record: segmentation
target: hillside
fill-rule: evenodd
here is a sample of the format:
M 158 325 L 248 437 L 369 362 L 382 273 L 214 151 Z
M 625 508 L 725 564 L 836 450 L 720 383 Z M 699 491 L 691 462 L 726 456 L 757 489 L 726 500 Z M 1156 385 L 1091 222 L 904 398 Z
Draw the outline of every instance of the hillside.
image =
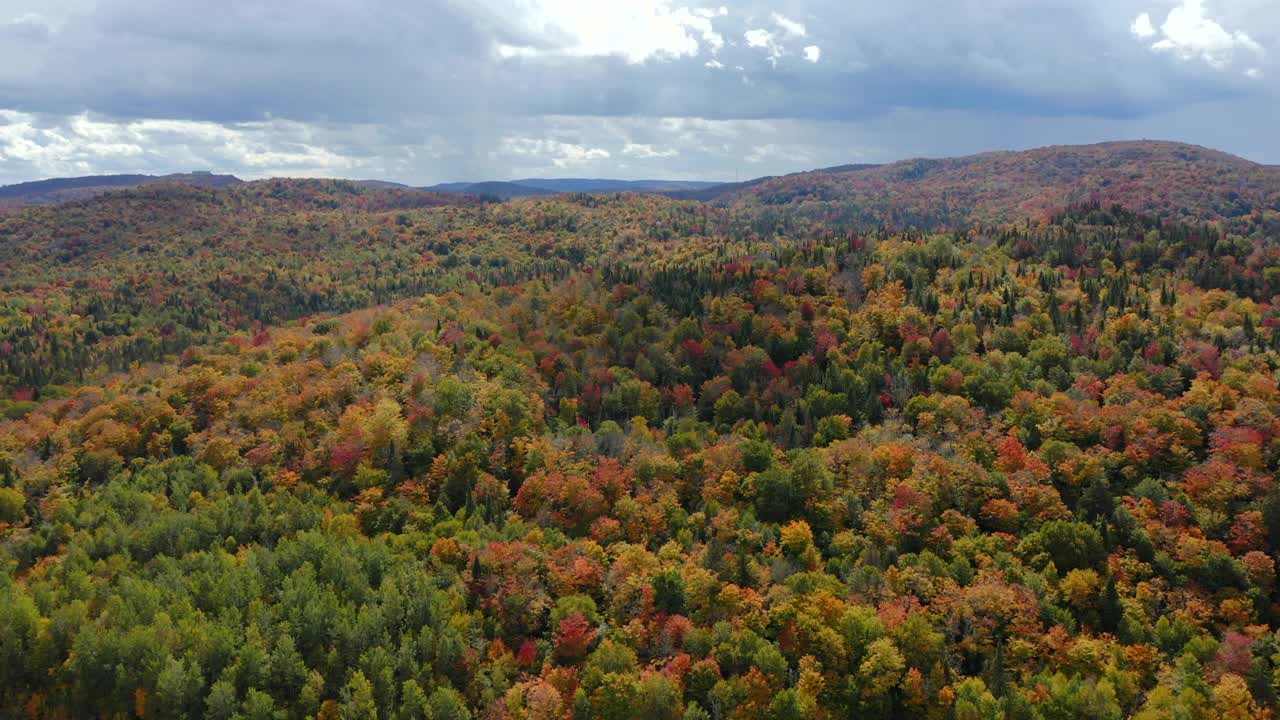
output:
M 766 176 L 735 183 L 709 184 L 703 187 L 688 188 L 669 190 L 662 193 L 674 199 L 693 200 L 704 202 L 708 202 L 739 194 L 749 189 L 771 182 L 779 180 L 780 176 Z M 781 177 L 791 177 L 795 175 L 812 174 L 829 174 L 861 171 L 881 167 L 876 164 L 847 164 Z
M 555 194 L 556 191 L 523 185 L 511 182 L 489 181 L 467 184 L 454 192 L 470 195 L 488 197 L 494 197 L 502 199 L 511 199 Z
M 994 224 L 1043 217 L 1069 205 L 1089 201 L 1120 204 L 1128 209 L 1181 219 L 1214 220 L 1246 218 L 1254 213 L 1280 213 L 1280 170 L 1209 149 L 1177 143 L 1144 141 L 1051 147 L 1019 152 L 997 152 L 952 159 L 913 159 L 880 166 L 822 170 L 760 180 L 722 191 L 714 188 L 692 197 L 740 206 L 794 207 L 821 221 L 870 226 L 961 228 L 975 223 Z
M 1187 718 L 1273 720 L 1280 693 L 1280 233 L 1263 221 L 1210 222 L 1219 187 L 1245 187 L 1267 172 L 1220 155 L 1130 155 L 1116 146 L 835 170 L 763 181 L 714 203 L 635 193 L 560 193 L 501 202 L 364 182 L 275 179 L 211 188 L 163 183 L 0 213 L 0 717 L 261 720 L 701 720 Z M 1020 200 L 1003 225 L 907 231 L 872 224 L 893 202 L 853 215 L 786 186 L 858 187 L 870 174 L 906 193 L 965 191 L 976 213 L 1114 172 L 1176 179 L 1150 215 L 1092 199 L 1048 212 Z M 1198 185 L 1189 179 L 1217 164 L 1226 171 Z M 1043 188 L 1007 188 L 1013 176 Z
M 51 204 L 88 198 L 118 190 L 157 184 L 179 184 L 205 188 L 223 187 L 240 183 L 239 179 L 230 175 L 217 175 L 209 173 L 188 173 L 159 176 L 143 175 L 114 175 L 51 179 L 5 186 L 0 186 L 0 207 Z
M 715 186 L 716 183 L 696 181 L 636 180 L 589 179 L 522 179 L 513 182 L 521 185 L 562 192 L 628 192 L 663 193 L 681 191 L 691 191 Z
M 473 275 L 493 283 L 514 282 L 538 273 L 564 272 L 588 255 L 588 238 L 608 237 L 607 228 L 643 227 L 671 238 L 687 236 L 700 220 L 693 210 L 656 197 L 603 201 L 597 208 L 561 203 L 490 205 L 473 196 L 438 194 L 409 189 L 374 189 L 355 182 L 319 180 L 264 180 L 218 189 L 157 185 L 124 190 L 83 201 L 16 209 L 0 216 L 0 342 L 10 349 L 0 353 L 0 399 L 14 391 L 41 393 L 46 385 L 73 382 L 107 369 L 124 369 L 135 359 L 157 360 L 191 345 L 218 340 L 236 331 L 322 312 L 343 312 L 444 289 Z M 674 219 L 656 225 L 666 212 Z M 661 226 L 675 223 L 678 233 Z
M 493 181 L 474 183 L 459 182 L 439 184 L 424 189 L 436 192 L 461 193 L 499 197 L 505 199 L 562 193 L 628 192 L 666 194 L 690 193 L 718 186 L 717 183 L 689 181 L 591 179 L 545 179 L 531 178 L 505 182 Z

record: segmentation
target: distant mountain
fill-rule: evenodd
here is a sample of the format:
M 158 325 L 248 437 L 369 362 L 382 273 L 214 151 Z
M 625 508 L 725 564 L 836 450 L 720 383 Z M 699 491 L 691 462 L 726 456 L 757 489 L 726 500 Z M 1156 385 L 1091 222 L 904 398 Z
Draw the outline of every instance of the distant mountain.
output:
M 693 200 L 701 202 L 710 202 L 777 179 L 789 176 L 766 176 L 736 183 L 710 184 L 700 184 L 704 187 L 690 188 L 681 188 L 661 193 L 676 199 Z M 877 164 L 848 164 L 794 174 L 799 175 L 811 173 L 837 173 L 861 171 L 881 167 Z
M 464 193 L 468 187 L 478 183 L 466 182 L 449 182 L 421 188 L 429 191 L 451 193 Z
M 465 194 L 486 197 L 496 197 L 504 199 L 511 199 L 535 196 L 556 194 L 555 191 L 508 182 L 493 181 L 470 184 L 461 192 Z
M 1183 143 L 1155 141 L 1125 141 L 1082 146 L 1058 146 L 1013 152 L 1007 151 L 944 159 L 917 158 L 882 165 L 852 164 L 727 184 L 693 181 L 529 178 L 513 181 L 455 182 L 420 188 L 380 180 L 338 181 L 343 187 L 383 193 L 352 198 L 356 204 L 407 207 L 475 201 L 476 197 L 502 200 L 569 193 L 654 193 L 677 199 L 731 206 L 788 207 L 821 222 L 848 226 L 963 227 L 978 223 L 996 224 L 1050 215 L 1070 205 L 1084 203 L 1118 204 L 1130 209 L 1177 219 L 1210 220 L 1259 217 L 1272 224 L 1280 210 L 1280 166 L 1261 165 L 1226 153 Z M 113 191 L 159 184 L 216 187 L 243 184 L 235 176 L 192 173 L 160 176 L 118 175 L 55 179 L 0 187 L 0 209 L 86 199 Z M 302 185 L 281 185 L 277 190 L 291 197 Z M 319 205 L 333 203 L 330 190 L 325 190 Z
M 405 184 L 388 181 L 376 180 L 357 180 L 351 182 L 364 187 L 374 189 L 404 189 L 408 190 L 415 189 L 410 186 Z
M 567 178 L 563 179 L 544 179 L 533 178 L 511 181 L 490 181 L 473 183 L 457 182 L 439 184 L 421 189 L 436 192 L 496 196 L 505 199 L 563 193 L 628 192 L 665 194 L 696 191 L 716 187 L 718 183 L 689 181 L 590 179 Z
M 540 188 L 557 192 L 641 192 L 653 193 L 697 190 L 716 186 L 718 183 L 692 181 L 647 180 L 571 179 L 525 179 L 513 181 L 519 185 Z
M 508 182 L 494 181 L 472 183 L 447 183 L 420 188 L 422 190 L 429 192 L 449 194 L 457 194 L 499 198 L 504 200 L 535 196 L 556 194 L 555 191 Z
M 0 207 L 53 204 L 67 201 L 84 199 L 117 190 L 157 184 L 180 184 L 201 187 L 222 187 L 243 182 L 232 175 L 218 175 L 206 172 L 194 172 L 159 176 L 132 174 L 59 178 L 24 183 L 0 187 Z
M 906 227 L 961 227 L 976 223 L 1001 223 L 1026 218 L 1045 217 L 1069 205 L 1090 202 L 1121 205 L 1129 209 L 1179 219 L 1206 220 L 1241 218 L 1256 212 L 1280 212 L 1280 168 L 1258 164 L 1233 155 L 1193 145 L 1158 141 L 1128 141 L 1079 146 L 1057 146 L 1017 152 L 994 152 L 950 159 L 912 159 L 879 166 L 848 166 L 762 179 L 690 193 L 672 193 L 673 197 L 736 205 L 791 206 L 825 222 Z

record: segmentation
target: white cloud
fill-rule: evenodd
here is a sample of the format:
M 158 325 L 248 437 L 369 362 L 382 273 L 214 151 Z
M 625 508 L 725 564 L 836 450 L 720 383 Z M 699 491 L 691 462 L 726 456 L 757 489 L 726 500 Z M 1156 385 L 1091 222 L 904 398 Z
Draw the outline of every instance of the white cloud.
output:
M 546 45 L 531 46 L 504 44 L 497 45 L 497 54 L 503 59 L 551 56 L 588 57 L 619 55 L 634 65 L 653 59 L 671 59 L 697 56 L 705 49 L 715 55 L 725 46 L 724 36 L 715 30 L 713 20 L 728 15 L 727 8 L 721 7 L 715 10 L 672 5 L 671 0 L 616 0 L 612 3 L 593 0 L 487 0 L 492 10 L 507 21 L 512 18 L 529 36 L 549 39 Z
M 772 33 L 764 29 L 753 29 L 745 32 L 744 35 L 749 47 L 754 47 L 761 48 L 768 47 L 773 41 Z
M 1146 13 L 1139 15 L 1130 30 L 1141 39 L 1149 39 L 1159 34 L 1161 38 L 1150 46 L 1152 50 L 1171 53 L 1183 61 L 1199 60 L 1215 69 L 1224 69 L 1234 61 L 1238 51 L 1246 51 L 1259 55 L 1265 54 L 1264 48 L 1244 31 L 1240 30 L 1229 31 L 1218 22 L 1207 16 L 1204 0 L 1182 0 L 1181 4 L 1171 10 L 1157 33 Z
M 692 11 L 695 15 L 706 18 L 723 17 L 728 15 L 728 10 L 726 6 L 721 6 L 717 9 L 703 8 L 699 8 Z
M 766 49 L 769 62 L 776 67 L 778 60 L 787 53 L 776 38 L 774 34 L 764 29 L 749 29 L 744 34 L 748 47 Z
M 771 16 L 774 23 L 784 30 L 785 34 L 803 37 L 807 35 L 806 29 L 804 25 L 774 11 Z
M 84 113 L 53 121 L 22 112 L 0 111 L 0 164 L 6 171 L 0 175 L 13 182 L 41 177 L 94 174 L 108 172 L 171 172 L 198 169 L 234 170 L 249 177 L 280 175 L 343 175 L 360 169 L 361 161 L 330 148 L 312 138 L 316 131 L 308 126 L 283 120 L 225 125 L 210 122 L 150 119 L 123 122 L 99 119 Z
M 745 159 L 748 163 L 757 164 L 768 161 L 782 160 L 791 163 L 793 167 L 802 167 L 811 162 L 813 158 L 810 148 L 794 145 L 784 145 L 772 143 L 753 146 Z
M 549 139 L 508 136 L 502 139 L 494 155 L 501 157 L 517 158 L 549 163 L 556 168 L 565 168 L 584 165 L 596 161 L 610 158 L 611 154 L 606 149 L 588 147 L 578 144 Z
M 1149 13 L 1143 12 L 1134 20 L 1130 28 L 1131 32 L 1137 37 L 1141 39 L 1146 39 L 1155 35 L 1156 31 L 1152 23 Z
M 671 158 L 679 155 L 679 151 L 673 148 L 669 148 L 662 150 L 658 150 L 654 145 L 627 142 L 623 149 L 622 153 L 627 156 L 642 159 L 648 159 Z
M 1263 77 L 1263 73 L 1261 69 L 1256 67 L 1245 70 L 1244 74 L 1247 78 L 1254 79 L 1260 79 Z
M 807 37 L 807 29 L 803 24 L 774 11 L 771 15 L 771 20 L 778 30 L 774 31 L 764 28 L 749 29 L 743 34 L 747 47 L 765 50 L 768 62 L 775 67 L 782 58 L 795 52 L 795 45 L 788 47 L 785 40 Z M 807 45 L 799 53 L 810 63 L 817 63 L 821 56 L 821 48 L 816 45 Z

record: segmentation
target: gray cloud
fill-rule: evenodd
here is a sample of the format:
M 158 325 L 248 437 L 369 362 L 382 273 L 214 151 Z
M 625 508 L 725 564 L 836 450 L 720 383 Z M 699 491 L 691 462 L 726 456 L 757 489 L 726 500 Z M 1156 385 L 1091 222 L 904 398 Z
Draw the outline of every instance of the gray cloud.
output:
M 1280 141 L 1250 124 L 1279 110 L 1280 7 L 1267 0 L 975 0 L 850 3 L 845 0 L 452 0 L 340 2 L 336 0 L 226 0 L 217 4 L 193 0 L 0 0 L 0 109 L 0 181 L 86 170 L 180 170 L 196 164 L 254 175 L 281 173 L 384 177 L 420 182 L 542 173 L 721 177 L 920 154 L 952 154 L 1007 146 L 1144 136 L 1191 140 L 1280 162 Z

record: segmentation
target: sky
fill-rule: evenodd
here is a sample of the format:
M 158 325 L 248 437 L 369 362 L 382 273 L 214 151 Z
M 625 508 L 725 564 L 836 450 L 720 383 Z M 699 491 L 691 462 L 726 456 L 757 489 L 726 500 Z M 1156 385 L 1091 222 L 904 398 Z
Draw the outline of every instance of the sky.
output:
M 251 178 L 279 176 L 374 178 L 415 184 L 531 177 L 593 177 L 731 180 L 851 163 L 1140 138 L 1186 141 L 1232 152 L 1259 162 L 1280 164 L 1280 0 L 541 0 L 0 0 L 0 185 L 48 177 L 125 172 L 161 173 L 209 170 Z

